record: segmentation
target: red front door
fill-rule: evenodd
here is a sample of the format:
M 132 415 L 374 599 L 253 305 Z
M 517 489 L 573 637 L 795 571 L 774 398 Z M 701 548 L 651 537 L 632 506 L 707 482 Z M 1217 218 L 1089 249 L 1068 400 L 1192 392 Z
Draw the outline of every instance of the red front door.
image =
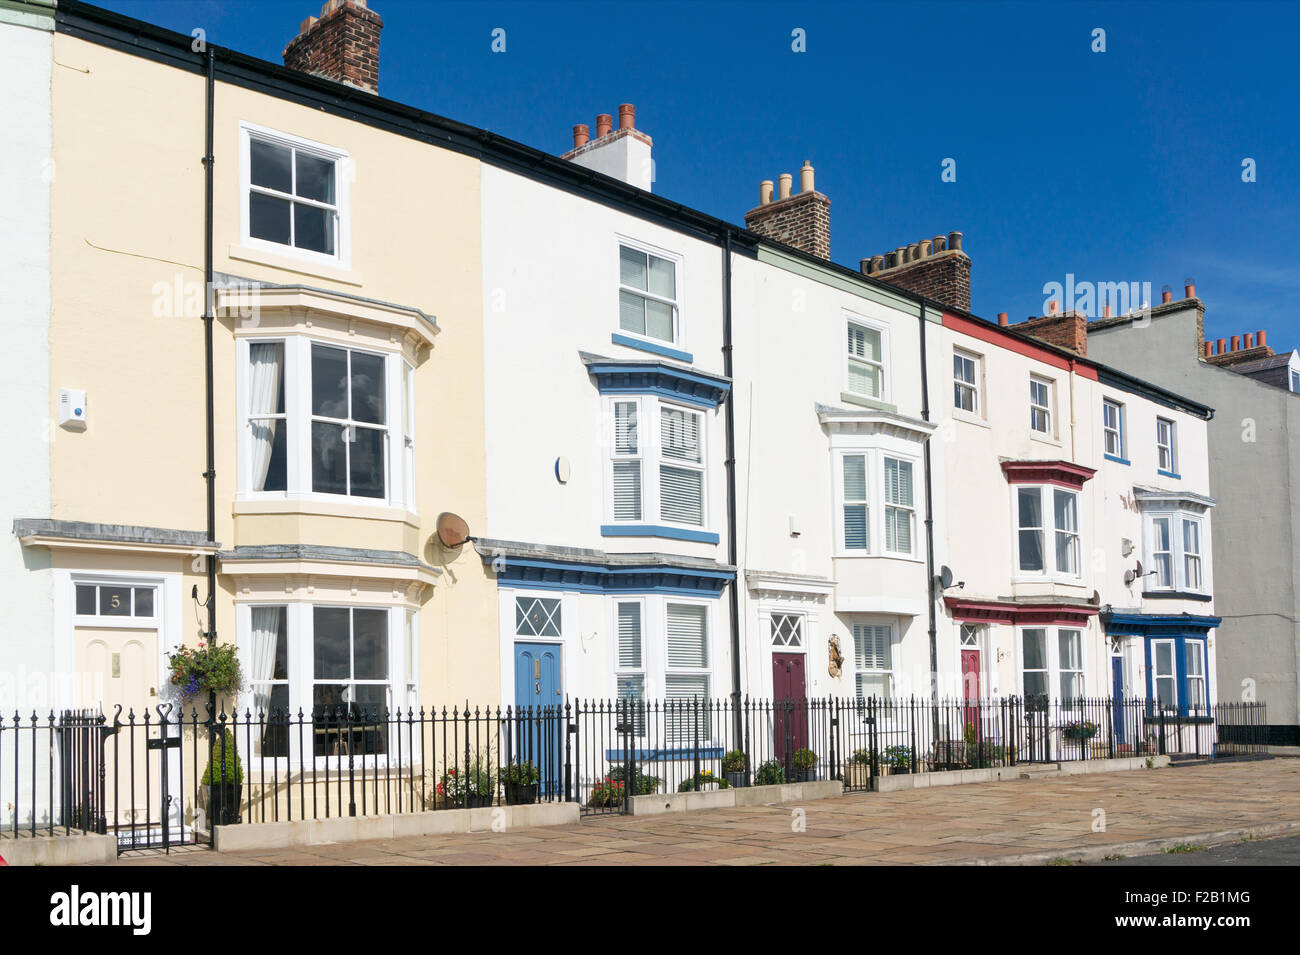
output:
M 961 654 L 961 665 L 963 688 L 963 698 L 967 704 L 964 710 L 964 721 L 966 730 L 976 733 L 980 733 L 978 702 L 981 696 L 980 677 L 980 651 L 976 649 L 962 649 Z
M 807 747 L 807 730 L 808 722 L 804 654 L 773 653 L 774 742 L 776 759 L 784 766 L 788 765 L 796 750 Z

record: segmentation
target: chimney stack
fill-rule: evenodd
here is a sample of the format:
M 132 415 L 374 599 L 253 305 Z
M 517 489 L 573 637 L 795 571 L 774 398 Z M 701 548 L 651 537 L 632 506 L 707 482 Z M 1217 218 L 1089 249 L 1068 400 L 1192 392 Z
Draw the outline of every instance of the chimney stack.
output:
M 282 53 L 285 66 L 372 93 L 377 93 L 378 83 L 380 33 L 383 26 L 382 18 L 367 7 L 367 0 L 328 0 L 321 8 L 320 18 L 309 17 L 301 23 L 299 35 L 289 42 Z
M 860 269 L 864 274 L 927 298 L 953 309 L 969 313 L 971 260 L 962 250 L 962 232 L 954 231 L 945 236 L 939 235 L 903 246 L 883 255 L 876 255 L 860 260 Z
M 595 138 L 591 138 L 590 128 L 584 123 L 573 126 L 573 148 L 561 157 L 650 192 L 653 182 L 652 139 L 635 127 L 636 109 L 633 104 L 625 103 L 618 106 L 618 129 L 614 128 L 613 114 L 601 113 L 596 117 Z
M 757 234 L 785 244 L 826 260 L 830 260 L 829 198 L 815 189 L 815 173 L 811 161 L 805 161 L 800 171 L 800 193 L 792 194 L 793 176 L 786 172 L 778 177 L 779 186 L 776 201 L 771 198 L 771 180 L 764 180 L 760 187 L 760 204 L 745 214 L 746 227 Z
M 1087 356 L 1087 317 L 1083 312 L 1075 310 L 1061 312 L 1057 300 L 1050 300 L 1048 304 L 1048 315 L 1033 317 L 1010 327 L 1027 335 L 1053 345 L 1073 352 L 1082 357 Z

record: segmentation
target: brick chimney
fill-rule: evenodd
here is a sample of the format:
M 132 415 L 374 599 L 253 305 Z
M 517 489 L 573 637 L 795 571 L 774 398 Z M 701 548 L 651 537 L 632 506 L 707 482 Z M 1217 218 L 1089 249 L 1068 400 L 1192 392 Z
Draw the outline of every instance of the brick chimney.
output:
M 1077 311 L 1057 312 L 1057 302 L 1053 301 L 1049 305 L 1049 314 L 1041 317 L 1031 317 L 1026 321 L 1010 325 L 1009 328 L 1085 357 L 1087 353 L 1087 327 L 1088 319 L 1084 313 Z
M 789 173 L 780 175 L 780 191 L 777 199 L 772 199 L 772 181 L 765 180 L 760 186 L 760 204 L 745 214 L 746 227 L 757 234 L 780 242 L 826 260 L 830 260 L 829 197 L 815 190 L 814 167 L 806 160 L 800 172 L 800 193 L 792 194 L 792 177 Z
M 378 14 L 367 8 L 367 0 L 328 0 L 321 8 L 320 18 L 309 17 L 301 23 L 299 35 L 289 42 L 283 52 L 284 66 L 377 94 L 378 81 L 380 32 L 384 24 Z
M 969 313 L 971 260 L 962 249 L 962 232 L 953 231 L 947 235 L 924 239 L 888 253 L 862 259 L 859 266 L 862 273 L 961 311 Z
M 619 106 L 618 125 L 615 129 L 612 114 L 599 114 L 596 119 L 596 138 L 591 138 L 590 128 L 584 124 L 574 125 L 573 130 L 573 148 L 560 157 L 651 192 L 654 179 L 651 137 L 635 128 L 635 105 L 626 103 Z

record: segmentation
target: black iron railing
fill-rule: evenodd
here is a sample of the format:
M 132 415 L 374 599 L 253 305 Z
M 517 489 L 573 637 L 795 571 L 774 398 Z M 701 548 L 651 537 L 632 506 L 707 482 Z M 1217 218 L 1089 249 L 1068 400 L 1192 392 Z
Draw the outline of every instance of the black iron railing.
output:
M 176 711 L 165 705 L 141 714 L 71 712 L 0 720 L 0 838 L 79 832 L 112 834 L 123 849 L 210 843 L 213 826 L 563 802 L 577 802 L 587 814 L 625 812 L 629 795 L 660 795 L 812 781 L 838 780 L 850 792 L 874 789 L 880 776 L 1090 759 L 1177 754 L 1222 758 L 1266 754 L 1267 720 L 1262 703 L 1222 703 L 1210 713 L 1179 713 L 1139 699 L 768 699 L 586 700 L 533 708 L 471 706 L 386 710 L 344 704 L 291 713 Z

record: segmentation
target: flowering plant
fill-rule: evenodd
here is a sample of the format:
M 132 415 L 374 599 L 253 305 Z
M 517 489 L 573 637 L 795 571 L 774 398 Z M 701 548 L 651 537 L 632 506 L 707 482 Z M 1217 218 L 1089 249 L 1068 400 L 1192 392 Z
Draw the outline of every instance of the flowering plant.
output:
M 462 805 L 468 797 L 491 797 L 495 791 L 495 782 L 491 769 L 483 767 L 477 760 L 465 768 L 453 766 L 442 775 L 436 787 L 437 794 L 453 805 Z
M 243 679 L 236 648 L 233 644 L 210 645 L 204 640 L 196 647 L 179 647 L 167 657 L 171 676 L 170 682 L 180 690 L 182 705 L 189 705 L 202 694 L 212 692 L 221 695 L 233 695 L 243 688 Z
M 1064 739 L 1074 741 L 1086 741 L 1097 735 L 1099 728 L 1097 724 L 1090 721 L 1074 721 L 1065 725 L 1062 730 Z
M 711 770 L 702 770 L 693 777 L 685 780 L 679 784 L 678 792 L 702 791 L 704 787 L 716 785 L 723 789 L 729 788 L 726 779 L 714 775 Z
M 609 807 L 621 805 L 623 801 L 625 790 L 625 785 L 621 780 L 617 780 L 607 777 L 593 786 L 587 805 L 593 807 Z

